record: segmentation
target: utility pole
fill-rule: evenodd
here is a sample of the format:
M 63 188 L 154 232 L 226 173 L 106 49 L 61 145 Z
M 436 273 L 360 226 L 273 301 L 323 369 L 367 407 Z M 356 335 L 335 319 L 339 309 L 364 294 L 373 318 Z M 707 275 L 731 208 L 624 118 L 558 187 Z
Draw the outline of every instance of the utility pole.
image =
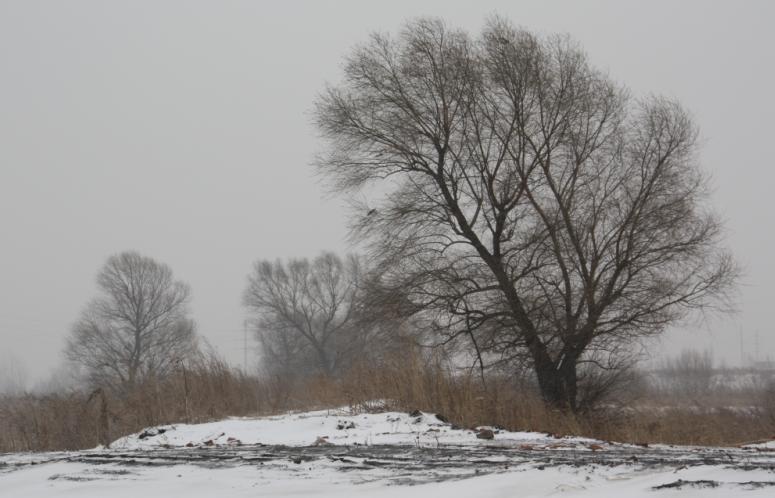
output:
M 243 371 L 247 376 L 247 319 L 243 321 Z

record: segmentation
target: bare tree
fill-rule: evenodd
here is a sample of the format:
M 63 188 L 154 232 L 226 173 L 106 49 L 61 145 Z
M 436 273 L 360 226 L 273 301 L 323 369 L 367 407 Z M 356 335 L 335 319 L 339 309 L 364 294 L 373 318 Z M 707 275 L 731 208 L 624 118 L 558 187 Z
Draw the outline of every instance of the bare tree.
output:
M 97 282 L 101 295 L 88 304 L 73 327 L 65 349 L 67 358 L 85 367 L 88 379 L 93 385 L 122 390 L 130 389 L 142 381 L 167 375 L 180 361 L 189 357 L 197 350 L 193 319 L 189 319 L 187 306 L 190 298 L 189 285 L 175 279 L 168 266 L 134 252 L 125 252 L 109 258 L 98 274 Z
M 27 371 L 22 362 L 8 350 L 0 355 L 0 397 L 4 395 L 14 396 L 23 393 L 27 388 L 27 382 L 28 378 Z
M 354 234 L 369 241 L 394 287 L 405 289 L 448 337 L 468 340 L 477 353 L 530 362 L 545 400 L 564 409 L 577 410 L 578 365 L 618 351 L 624 343 L 659 332 L 693 309 L 723 308 L 738 271 L 730 255 L 720 248 L 721 223 L 708 207 L 704 178 L 696 162 L 697 128 L 678 103 L 656 96 L 633 101 L 627 90 L 590 66 L 583 51 L 565 36 L 539 37 L 497 18 L 490 21 L 477 40 L 432 18 L 408 23 L 398 37 L 376 34 L 347 57 L 342 84 L 328 87 L 316 102 L 316 124 L 330 147 L 319 159 L 319 170 L 330 179 L 335 191 L 354 193 L 376 183 L 388 192 L 354 218 Z
M 678 355 L 664 359 L 660 368 L 657 372 L 658 376 L 659 387 L 667 391 L 686 396 L 691 395 L 697 396 L 708 393 L 713 386 L 713 377 L 716 372 L 712 353 L 708 350 L 700 351 L 689 349 L 683 349 Z
M 281 262 L 257 261 L 249 277 L 243 300 L 244 304 L 254 315 L 259 340 L 262 345 L 265 362 L 269 362 L 275 372 L 302 373 L 312 364 L 315 372 L 327 375 L 333 375 L 348 365 L 358 352 L 366 348 L 365 330 L 357 326 L 359 287 L 362 277 L 361 263 L 353 255 L 343 261 L 333 253 L 323 253 L 311 262 L 306 259 L 292 259 L 285 264 Z

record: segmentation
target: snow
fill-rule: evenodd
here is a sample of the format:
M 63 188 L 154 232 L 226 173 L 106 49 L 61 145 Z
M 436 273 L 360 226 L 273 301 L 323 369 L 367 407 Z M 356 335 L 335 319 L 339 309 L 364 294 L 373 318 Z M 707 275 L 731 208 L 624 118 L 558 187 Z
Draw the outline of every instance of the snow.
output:
M 768 441 L 764 441 L 753 443 L 743 445 L 742 447 L 746 449 L 754 449 L 762 451 L 775 451 L 775 439 Z
M 385 412 L 377 414 L 350 414 L 346 408 L 257 418 L 230 418 L 216 422 L 190 425 L 180 424 L 155 428 L 164 432 L 154 436 L 141 437 L 141 432 L 117 440 L 110 447 L 120 449 L 147 449 L 161 446 L 182 447 L 187 445 L 200 446 L 212 441 L 212 445 L 255 444 L 302 446 L 312 445 L 320 439 L 334 445 L 411 445 L 427 447 L 436 447 L 442 445 L 529 445 L 542 448 L 548 446 L 559 448 L 586 448 L 592 444 L 603 445 L 600 441 L 584 438 L 553 438 L 544 433 L 500 431 L 496 428 L 484 427 L 474 429 L 490 429 L 495 433 L 493 440 L 477 439 L 475 430 L 457 429 L 449 423 L 443 422 L 434 414 L 420 412 L 414 416 L 400 412 Z
M 278 469 L 258 469 L 246 466 L 240 467 L 208 469 L 190 465 L 180 465 L 172 467 L 147 467 L 131 469 L 131 474 L 103 474 L 88 465 L 59 462 L 43 466 L 34 466 L 5 475 L 0 474 L 0 495 L 17 498 L 55 496 L 59 497 L 110 498 L 185 496 L 189 498 L 267 496 L 299 497 L 303 496 L 338 497 L 364 496 L 390 498 L 426 498 L 434 495 L 449 498 L 479 496 L 486 497 L 537 497 L 561 494 L 567 497 L 683 497 L 687 498 L 744 496 L 749 497 L 772 497 L 773 488 L 722 484 L 714 488 L 701 485 L 688 485 L 673 489 L 653 490 L 658 486 L 683 481 L 765 482 L 773 479 L 772 472 L 759 471 L 735 472 L 709 466 L 678 471 L 670 470 L 641 472 L 628 466 L 598 469 L 562 467 L 543 470 L 528 467 L 468 479 L 407 486 L 387 486 L 379 480 L 358 482 L 349 474 L 337 474 L 321 466 L 313 466 L 291 473 Z
M 301 497 L 310 495 L 328 497 L 425 498 L 436 495 L 451 498 L 476 496 L 489 497 L 539 497 L 560 495 L 570 497 L 772 497 L 775 486 L 775 442 L 759 442 L 746 449 L 689 448 L 660 446 L 649 450 L 576 437 L 556 438 L 543 433 L 497 431 L 493 440 L 478 439 L 474 430 L 456 428 L 429 413 L 401 413 L 353 414 L 341 409 L 256 418 L 231 418 L 217 422 L 156 427 L 116 440 L 109 449 L 100 448 L 79 452 L 0 454 L 0 497 L 65 497 L 104 498 L 185 496 L 189 498 L 267 496 Z M 391 457 L 392 465 L 368 465 L 363 454 Z M 654 451 L 658 458 L 651 465 L 626 455 L 647 455 L 639 452 Z M 288 455 L 306 455 L 309 459 L 288 458 Z M 269 458 L 239 458 L 243 455 Z M 317 441 L 323 445 L 310 448 Z

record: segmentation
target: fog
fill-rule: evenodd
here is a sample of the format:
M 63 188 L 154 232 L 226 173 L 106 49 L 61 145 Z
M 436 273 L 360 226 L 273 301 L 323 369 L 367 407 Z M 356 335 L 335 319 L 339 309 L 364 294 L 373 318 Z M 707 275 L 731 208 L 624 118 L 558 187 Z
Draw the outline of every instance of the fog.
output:
M 310 108 L 317 93 L 338 78 L 343 56 L 373 30 L 396 32 L 404 20 L 423 15 L 440 16 L 450 24 L 476 33 L 488 15 L 498 13 L 533 31 L 570 33 L 588 52 L 592 61 L 639 95 L 657 93 L 677 98 L 692 112 L 703 133 L 702 163 L 713 179 L 713 203 L 727 222 L 728 244 L 746 271 L 740 286 L 736 315 L 692 322 L 670 330 L 652 349 L 655 356 L 689 347 L 712 350 L 717 359 L 736 366 L 745 355 L 759 360 L 775 356 L 775 341 L 769 312 L 775 268 L 771 255 L 773 246 L 771 140 L 775 110 L 775 70 L 771 63 L 775 37 L 770 25 L 775 11 L 773 2 L 553 2 L 491 1 L 297 2 L 98 1 L 42 2 L 27 0 L 0 2 L 0 352 L 0 361 L 14 363 L 14 372 L 27 372 L 30 384 L 44 379 L 60 364 L 63 341 L 79 312 L 95 294 L 94 276 L 109 255 L 131 248 L 167 264 L 193 288 L 192 310 L 201 334 L 231 362 L 242 363 L 244 310 L 240 298 L 253 260 L 317 255 L 322 250 L 349 251 L 344 201 L 327 195 L 309 165 L 321 144 L 310 122 Z

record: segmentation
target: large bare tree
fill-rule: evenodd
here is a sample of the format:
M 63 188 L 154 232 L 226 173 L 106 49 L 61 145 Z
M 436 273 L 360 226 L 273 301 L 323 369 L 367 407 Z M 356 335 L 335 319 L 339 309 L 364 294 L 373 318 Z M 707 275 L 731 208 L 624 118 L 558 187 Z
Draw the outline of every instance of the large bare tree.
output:
M 66 357 L 84 367 L 91 384 L 122 390 L 130 389 L 146 379 L 164 377 L 182 360 L 196 352 L 196 338 L 193 321 L 189 318 L 188 305 L 191 290 L 187 284 L 174 279 L 171 269 L 166 265 L 134 252 L 126 252 L 110 257 L 98 274 L 96 281 L 101 295 L 89 303 L 73 327 L 65 349 Z
M 724 306 L 738 271 L 731 257 L 720 246 L 722 225 L 707 204 L 706 182 L 697 162 L 697 127 L 678 103 L 661 97 L 631 98 L 627 90 L 590 65 L 584 52 L 566 36 L 538 36 L 493 18 L 476 39 L 435 19 L 423 19 L 408 23 L 397 37 L 377 33 L 347 56 L 342 83 L 326 88 L 316 103 L 316 124 L 330 147 L 319 159 L 319 169 L 339 192 L 388 191 L 354 217 L 355 234 L 370 242 L 373 255 L 382 261 L 386 284 L 405 290 L 448 337 L 466 338 L 480 359 L 486 355 L 529 361 L 546 402 L 565 409 L 577 410 L 578 373 L 583 362 L 601 363 L 637 338 L 658 333 L 694 309 Z

